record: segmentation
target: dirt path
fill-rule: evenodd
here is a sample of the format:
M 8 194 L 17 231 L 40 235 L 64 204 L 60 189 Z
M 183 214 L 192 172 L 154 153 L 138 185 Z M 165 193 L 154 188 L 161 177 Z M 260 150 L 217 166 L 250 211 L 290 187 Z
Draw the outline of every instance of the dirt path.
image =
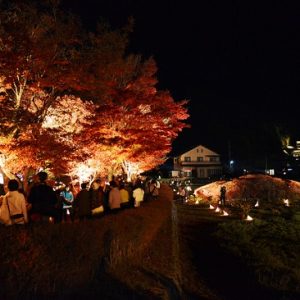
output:
M 266 290 L 259 286 L 254 277 L 238 259 L 229 255 L 222 250 L 213 236 L 218 224 L 227 220 L 220 216 L 217 216 L 215 212 L 208 209 L 195 206 L 176 204 L 179 230 L 179 245 L 182 264 L 183 288 L 187 299 L 222 299 L 226 300 L 243 299 L 265 299 L 263 300 L 287 299 Z

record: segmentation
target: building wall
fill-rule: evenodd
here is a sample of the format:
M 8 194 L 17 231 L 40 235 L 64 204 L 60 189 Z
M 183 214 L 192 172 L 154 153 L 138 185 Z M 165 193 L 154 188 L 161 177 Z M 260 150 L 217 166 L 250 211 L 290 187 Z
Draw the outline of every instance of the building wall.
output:
M 222 174 L 222 166 L 220 162 L 220 155 L 212 151 L 207 148 L 200 145 L 189 151 L 180 155 L 180 156 L 174 159 L 174 169 L 180 171 L 182 177 L 189 177 L 206 178 L 216 176 Z
M 194 162 L 211 162 L 212 160 L 215 162 L 219 162 L 220 160 L 220 158 L 218 154 L 202 146 L 199 146 L 179 156 L 179 161 L 181 162 L 185 162 L 189 161 Z

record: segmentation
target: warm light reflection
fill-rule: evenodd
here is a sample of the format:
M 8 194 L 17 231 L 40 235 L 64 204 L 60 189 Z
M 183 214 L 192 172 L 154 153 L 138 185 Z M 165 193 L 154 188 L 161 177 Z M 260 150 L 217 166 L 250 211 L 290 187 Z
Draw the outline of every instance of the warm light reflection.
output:
M 221 210 L 218 206 L 215 210 L 215 212 L 220 212 Z
M 255 205 L 255 207 L 259 207 L 259 201 L 257 201 Z
M 225 211 L 224 210 L 222 215 L 224 216 L 228 216 L 229 214 Z
M 213 207 L 210 203 L 209 209 L 215 209 L 214 206 Z

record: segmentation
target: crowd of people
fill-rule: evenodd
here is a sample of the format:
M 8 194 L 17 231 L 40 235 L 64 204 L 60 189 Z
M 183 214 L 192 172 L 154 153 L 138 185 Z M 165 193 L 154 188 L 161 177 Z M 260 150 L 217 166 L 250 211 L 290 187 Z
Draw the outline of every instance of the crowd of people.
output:
M 6 194 L 0 197 L 0 223 L 5 225 L 22 224 L 26 224 L 30 222 L 37 222 L 44 221 L 56 223 L 90 219 L 94 217 L 112 213 L 116 213 L 122 209 L 133 207 L 138 208 L 143 201 L 156 200 L 159 194 L 160 184 L 158 180 L 154 179 L 149 179 L 145 181 L 137 180 L 133 183 L 124 182 L 118 178 L 113 178 L 109 183 L 99 179 L 94 180 L 90 185 L 86 182 L 82 183 L 78 192 L 71 184 L 64 185 L 63 188 L 56 188 L 47 182 L 48 174 L 42 171 L 37 174 L 37 181 L 33 181 L 29 187 L 28 193 L 25 193 L 20 186 L 18 181 L 14 179 L 10 180 L 7 185 L 8 190 Z

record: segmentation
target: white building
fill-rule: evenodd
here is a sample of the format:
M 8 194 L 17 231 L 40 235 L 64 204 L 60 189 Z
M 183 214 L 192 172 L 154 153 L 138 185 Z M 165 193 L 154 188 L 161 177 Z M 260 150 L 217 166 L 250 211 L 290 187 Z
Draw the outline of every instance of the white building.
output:
M 220 155 L 213 151 L 201 145 L 200 145 L 174 158 L 174 171 L 172 172 L 172 176 L 183 177 L 208 178 L 220 175 L 222 174 L 222 165 L 220 159 Z

